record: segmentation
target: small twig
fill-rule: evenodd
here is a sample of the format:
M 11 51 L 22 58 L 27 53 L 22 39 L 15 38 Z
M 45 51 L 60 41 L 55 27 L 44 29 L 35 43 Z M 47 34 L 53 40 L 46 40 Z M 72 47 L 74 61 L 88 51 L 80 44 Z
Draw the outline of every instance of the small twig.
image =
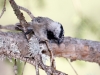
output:
M 39 63 L 41 68 L 46 71 L 47 75 L 69 75 L 67 74 L 66 74 L 53 68 L 54 67 L 47 66 L 41 63 Z M 42 62 L 42 61 L 41 60 L 41 62 Z
M 27 32 L 27 28 L 29 25 L 27 21 L 26 21 L 24 16 L 23 15 L 23 14 L 19 9 L 18 5 L 16 4 L 14 0 L 9 0 L 10 3 L 16 15 L 20 22 L 23 29 L 23 33 L 26 33 Z M 25 35 L 27 41 L 28 38 L 28 35 Z
M 15 25 L 11 24 L 7 25 L 0 25 L 0 29 L 10 30 L 15 31 Z
M 39 72 L 39 62 L 37 61 L 39 61 L 38 57 L 40 56 L 37 55 L 33 58 L 35 58 L 35 63 L 36 75 L 40 75 Z
M 73 69 L 76 74 L 77 75 L 78 75 L 78 74 L 72 65 L 71 62 L 68 61 L 68 59 L 66 59 L 70 65 L 72 69 Z
M 54 68 L 55 70 L 56 68 L 55 62 L 54 58 L 53 53 L 49 48 L 47 40 L 46 42 L 45 40 L 47 48 L 50 54 L 50 63 L 51 65 L 50 66 Z
M 20 7 L 18 8 L 26 12 L 31 18 L 32 19 L 34 19 L 34 15 L 27 9 L 21 6 L 17 6 Z
M 5 8 L 6 4 L 6 0 L 4 0 L 4 4 L 1 14 L 0 15 L 0 19 L 6 10 L 6 6 Z
M 27 25 L 28 27 L 29 25 L 25 19 L 25 17 L 24 17 L 22 12 L 20 11 L 18 6 L 15 2 L 14 0 L 9 0 L 10 3 L 15 13 L 21 24 L 23 28 L 23 32 L 26 32 L 27 31 L 26 27 L 27 29 Z
M 40 62 L 39 63 L 41 67 L 47 74 L 47 75 L 51 75 L 51 74 L 47 69 L 45 65 L 43 63 L 42 58 L 43 57 L 39 56 L 40 58 Z

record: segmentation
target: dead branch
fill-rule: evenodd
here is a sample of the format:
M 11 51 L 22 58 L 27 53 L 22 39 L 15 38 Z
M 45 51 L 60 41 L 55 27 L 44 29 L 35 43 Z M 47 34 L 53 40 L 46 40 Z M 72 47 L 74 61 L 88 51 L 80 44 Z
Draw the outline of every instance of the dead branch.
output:
M 2 11 L 0 15 L 0 19 L 6 10 L 5 5 L 6 7 L 6 0 L 4 0 L 4 5 Z
M 46 42 L 45 40 L 46 46 L 50 54 L 50 66 L 54 68 L 55 70 L 56 68 L 54 56 L 52 50 L 50 50 L 47 40 Z
M 66 59 L 71 67 L 75 73 L 77 75 L 78 75 L 77 71 L 75 70 L 70 61 L 66 58 Z
M 30 58 L 26 58 L 26 56 L 29 52 L 28 48 L 28 44 L 25 38 L 24 37 L 23 33 L 14 33 L 6 32 L 8 33 L 2 32 L 0 32 L 0 55 L 3 55 L 9 57 L 13 57 L 17 59 L 19 59 L 32 64 L 33 65 L 35 65 L 35 63 L 34 59 Z M 52 74 L 55 75 L 68 75 L 66 74 L 61 72 L 56 70 L 56 69 L 53 68 L 45 65 L 40 62 L 42 61 L 39 61 L 39 67 L 43 69 L 45 68 L 45 71 L 50 74 L 47 74 L 50 75 Z M 41 59 L 40 57 L 39 60 Z M 16 40 L 17 39 L 19 40 Z
M 29 27 L 29 25 L 25 19 L 25 17 L 24 17 L 22 12 L 20 11 L 18 6 L 15 2 L 14 0 L 9 0 L 10 3 L 15 13 L 15 14 L 19 20 L 19 21 L 21 24 L 23 28 L 24 33 L 25 32 L 27 27 L 28 25 Z
M 35 58 L 35 63 L 36 75 L 40 75 L 39 72 L 39 62 L 37 58 L 38 58 L 38 55 L 37 55 L 33 58 Z
M 56 45 L 52 45 L 53 50 L 55 55 L 58 56 L 62 57 L 69 58 L 73 61 L 76 60 L 82 60 L 86 61 L 95 62 L 100 64 L 100 42 L 87 40 L 83 39 L 72 38 L 70 37 L 66 37 L 63 43 L 64 44 L 59 45 L 61 46 L 59 47 Z
M 82 60 L 91 62 L 95 62 L 99 64 L 100 64 L 100 42 L 88 40 L 82 39 L 73 38 L 69 37 L 65 37 L 64 42 L 59 46 L 53 43 L 50 43 L 50 48 L 52 48 L 52 51 L 56 57 L 61 57 L 70 58 L 72 61 L 77 60 Z M 11 50 L 9 48 L 11 46 L 8 42 L 14 41 L 15 42 L 17 47 L 15 49 L 17 48 L 21 53 L 22 56 L 25 56 L 28 52 L 28 45 L 26 40 L 25 39 L 23 34 L 21 33 L 13 33 L 7 32 L 9 33 L 0 32 L 0 51 L 1 49 L 0 53 L 2 50 L 3 49 Z M 47 51 L 46 54 L 47 54 L 49 55 Z M 4 44 L 3 42 L 4 40 Z M 7 46 L 8 48 L 6 48 Z M 46 47 L 45 49 L 47 49 Z
M 27 9 L 21 6 L 17 6 L 20 7 L 18 8 L 26 12 L 31 18 L 32 20 L 34 17 L 34 15 Z

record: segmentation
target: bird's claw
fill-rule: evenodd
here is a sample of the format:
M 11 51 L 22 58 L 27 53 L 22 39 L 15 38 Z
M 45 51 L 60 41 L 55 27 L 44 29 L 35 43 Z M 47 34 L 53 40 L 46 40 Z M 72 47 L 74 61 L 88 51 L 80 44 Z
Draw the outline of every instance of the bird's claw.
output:
M 39 39 L 39 43 L 45 43 L 49 41 L 46 39 Z

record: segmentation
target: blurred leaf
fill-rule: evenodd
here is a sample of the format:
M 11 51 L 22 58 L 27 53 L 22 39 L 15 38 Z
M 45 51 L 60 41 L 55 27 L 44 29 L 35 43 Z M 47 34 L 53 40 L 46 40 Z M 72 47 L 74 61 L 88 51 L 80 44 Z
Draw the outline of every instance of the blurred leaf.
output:
M 100 28 L 98 26 L 100 25 L 96 23 L 96 22 L 85 16 L 83 17 L 84 16 L 80 16 L 81 18 L 80 17 L 81 20 L 78 25 L 77 29 L 76 30 L 75 36 L 80 38 L 84 37 L 84 31 L 88 31 L 92 32 L 92 34 L 100 40 L 100 34 L 99 36 L 100 32 Z
M 0 9 L 2 9 L 4 5 L 4 0 L 0 0 Z M 8 5 L 8 1 L 6 0 L 6 5 Z
M 0 0 L 0 8 L 2 8 L 4 4 L 4 0 Z
M 22 75 L 25 64 L 24 66 L 25 62 L 24 62 L 19 59 L 18 58 L 16 62 L 17 66 L 17 70 L 18 74 L 16 75 Z M 15 59 L 13 58 L 11 59 L 6 59 L 6 62 L 10 64 L 8 65 L 11 65 L 13 67 L 15 63 Z M 12 61 L 12 62 L 11 63 L 11 61 Z
M 45 1 L 43 0 L 35 0 L 37 1 L 37 5 L 39 8 L 43 8 L 45 5 Z

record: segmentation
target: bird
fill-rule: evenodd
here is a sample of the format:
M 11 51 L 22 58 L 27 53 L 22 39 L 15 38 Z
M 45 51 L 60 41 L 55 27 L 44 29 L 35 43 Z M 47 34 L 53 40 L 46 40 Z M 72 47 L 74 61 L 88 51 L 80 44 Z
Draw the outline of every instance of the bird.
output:
M 34 32 L 35 36 L 41 41 L 46 41 L 46 40 L 52 43 L 54 43 L 58 44 L 58 45 L 62 43 L 64 39 L 64 30 L 62 24 L 61 24 L 58 22 L 54 21 L 51 19 L 47 17 L 42 17 L 38 16 L 40 17 L 35 17 L 32 21 L 31 23 L 30 21 L 30 26 L 26 29 L 28 29 L 26 33 Z

